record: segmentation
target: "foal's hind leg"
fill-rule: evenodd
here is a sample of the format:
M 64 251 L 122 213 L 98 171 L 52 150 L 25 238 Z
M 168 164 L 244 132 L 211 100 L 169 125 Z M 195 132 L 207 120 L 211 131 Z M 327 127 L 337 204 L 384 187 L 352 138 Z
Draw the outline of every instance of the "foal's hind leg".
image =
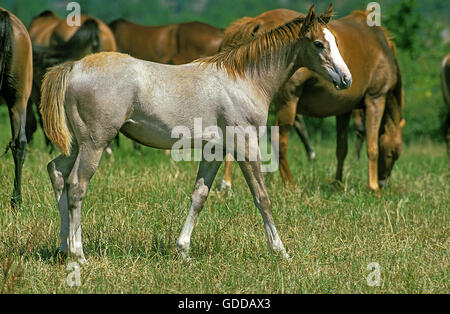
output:
M 242 171 L 253 196 L 255 204 L 260 211 L 263 219 L 268 240 L 269 247 L 274 251 L 282 254 L 284 258 L 289 258 L 289 257 L 279 236 L 273 220 L 270 200 L 267 191 L 263 175 L 261 171 L 261 162 L 259 161 L 254 162 L 242 161 L 239 164 Z
M 60 224 L 61 222 L 60 233 L 61 246 L 60 248 L 63 252 L 67 252 L 68 248 L 69 224 L 68 207 L 67 190 L 65 182 L 73 166 L 78 153 L 73 146 L 71 156 L 67 156 L 61 155 L 52 161 L 47 166 L 47 168 L 54 191 L 60 215 Z
M 102 154 L 107 144 L 101 147 L 97 147 L 85 145 L 80 147 L 72 169 L 66 181 L 69 225 L 68 240 L 68 250 L 71 256 L 75 257 L 80 263 L 84 263 L 85 261 L 82 244 L 81 215 L 82 202 L 85 196 L 88 184 L 93 175 L 98 167 Z
M 199 213 L 203 207 L 209 193 L 210 189 L 222 161 L 201 161 L 195 185 L 191 198 L 191 206 L 189 212 L 177 242 L 177 250 L 185 259 L 187 256 L 189 251 L 191 235 L 197 218 Z
M 48 171 L 54 190 L 60 213 L 61 221 L 60 237 L 61 239 L 61 249 L 77 259 L 79 263 L 84 263 L 85 259 L 82 246 L 81 227 L 81 205 L 86 192 L 87 186 L 91 178 L 98 166 L 104 147 L 100 148 L 95 148 L 84 146 L 81 148 L 72 147 L 72 153 L 70 157 L 60 156 L 48 164 Z

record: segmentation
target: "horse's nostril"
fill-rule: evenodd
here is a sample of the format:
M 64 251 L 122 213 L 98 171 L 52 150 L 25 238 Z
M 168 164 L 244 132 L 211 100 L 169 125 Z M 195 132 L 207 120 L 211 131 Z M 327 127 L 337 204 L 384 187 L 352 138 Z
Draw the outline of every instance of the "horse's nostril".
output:
M 347 88 L 351 86 L 352 82 L 352 78 L 350 76 L 344 75 L 342 78 L 342 86 L 345 88 Z

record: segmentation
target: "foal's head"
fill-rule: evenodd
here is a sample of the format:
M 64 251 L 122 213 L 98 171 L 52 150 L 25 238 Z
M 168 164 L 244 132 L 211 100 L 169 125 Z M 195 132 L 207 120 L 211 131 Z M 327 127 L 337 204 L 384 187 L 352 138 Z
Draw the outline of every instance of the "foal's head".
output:
M 320 75 L 327 80 L 332 82 L 336 89 L 346 89 L 350 87 L 352 83 L 352 76 L 348 68 L 341 55 L 334 34 L 326 27 L 333 15 L 333 8 L 331 3 L 327 10 L 320 16 L 316 16 L 314 5 L 312 5 L 305 19 L 300 31 L 302 46 L 301 56 L 303 65 Z

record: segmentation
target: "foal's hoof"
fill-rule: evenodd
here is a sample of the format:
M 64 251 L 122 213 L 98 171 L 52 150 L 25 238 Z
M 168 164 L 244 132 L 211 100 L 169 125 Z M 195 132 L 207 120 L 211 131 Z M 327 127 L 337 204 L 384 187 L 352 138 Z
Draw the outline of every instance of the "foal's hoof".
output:
M 108 157 L 109 155 L 109 157 L 113 156 L 113 152 L 112 148 L 108 147 L 105 149 L 105 151 Z
M 188 256 L 188 252 L 187 252 L 183 250 L 177 249 L 177 254 L 182 260 L 190 262 L 191 260 L 192 259 Z
M 310 161 L 315 161 L 317 158 L 317 156 L 315 152 L 314 151 L 308 154 L 310 155 L 308 156 Z
M 290 259 L 291 261 L 291 258 L 288 253 L 284 251 L 283 253 L 282 251 L 282 256 L 284 259 L 289 261 Z
M 188 244 L 177 242 L 176 246 L 176 250 L 179 257 L 180 256 L 183 260 L 190 261 L 190 259 L 188 255 L 189 251 L 189 244 Z

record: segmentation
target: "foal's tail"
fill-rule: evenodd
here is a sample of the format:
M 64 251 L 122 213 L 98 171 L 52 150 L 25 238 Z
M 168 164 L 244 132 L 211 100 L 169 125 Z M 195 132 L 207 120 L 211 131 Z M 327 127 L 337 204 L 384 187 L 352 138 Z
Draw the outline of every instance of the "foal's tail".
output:
M 70 155 L 72 137 L 67 122 L 64 105 L 67 86 L 67 76 L 73 68 L 73 62 L 69 62 L 53 67 L 45 74 L 41 89 L 42 92 L 41 105 L 40 109 L 42 117 L 45 134 L 62 152 L 66 156 Z
M 6 79 L 6 74 L 8 65 L 8 61 L 9 61 L 12 55 L 12 40 L 13 32 L 11 20 L 9 13 L 5 11 L 0 10 L 0 90 L 1 90 L 4 79 Z

